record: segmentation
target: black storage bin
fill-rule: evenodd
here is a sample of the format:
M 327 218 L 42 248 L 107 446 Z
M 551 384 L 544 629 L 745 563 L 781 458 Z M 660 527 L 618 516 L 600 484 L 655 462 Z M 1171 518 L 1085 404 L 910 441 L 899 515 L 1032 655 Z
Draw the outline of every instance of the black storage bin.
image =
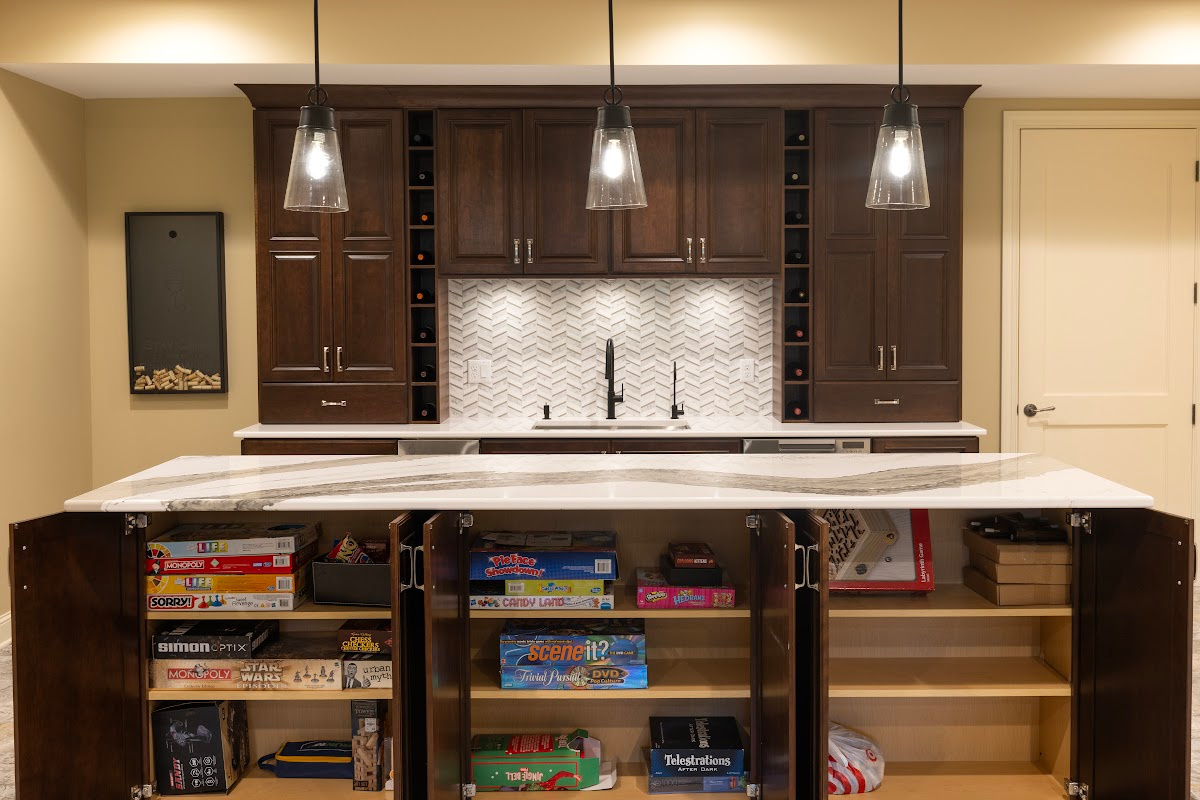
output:
M 320 604 L 334 604 L 391 607 L 391 564 L 353 564 L 337 561 L 317 561 L 312 562 L 312 582 L 313 602 Z

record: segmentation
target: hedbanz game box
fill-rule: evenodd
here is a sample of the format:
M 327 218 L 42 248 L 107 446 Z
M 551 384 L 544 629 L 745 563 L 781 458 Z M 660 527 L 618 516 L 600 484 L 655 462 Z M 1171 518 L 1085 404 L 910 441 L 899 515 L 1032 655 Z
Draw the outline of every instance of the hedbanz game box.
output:
M 644 665 L 646 661 L 645 622 L 639 619 L 615 619 L 611 620 L 508 620 L 500 633 L 500 666 L 567 665 Z
M 146 575 L 191 574 L 200 573 L 209 574 L 249 575 L 253 574 L 284 575 L 293 573 L 310 562 L 316 555 L 318 542 L 314 540 L 296 553 L 249 555 L 213 555 L 172 557 L 147 557 L 146 562 Z
M 278 620 L 236 621 L 187 621 L 161 631 L 152 636 L 152 658 L 215 657 L 228 658 L 252 656 L 264 644 L 278 635 L 279 624 Z
M 283 523 L 272 525 L 227 522 L 229 523 L 188 523 L 177 526 L 166 533 L 147 543 L 147 560 L 205 555 L 224 555 L 235 556 L 298 553 L 310 544 L 319 541 L 320 524 L 296 523 Z
M 522 532 L 495 531 L 480 533 L 471 544 L 469 579 L 473 581 L 529 579 L 540 580 L 614 580 L 618 578 L 616 536 L 613 531 L 544 531 Z

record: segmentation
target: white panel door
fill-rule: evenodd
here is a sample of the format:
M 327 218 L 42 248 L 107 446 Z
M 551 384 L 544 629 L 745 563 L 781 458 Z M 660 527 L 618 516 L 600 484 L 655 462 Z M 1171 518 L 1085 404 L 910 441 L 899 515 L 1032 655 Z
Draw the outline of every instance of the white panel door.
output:
M 1194 283 L 1196 251 L 1197 185 L 1194 174 L 1197 151 L 1196 129 L 1026 129 L 1021 132 L 1018 238 L 1018 409 L 1005 409 L 1016 414 L 1019 450 L 1043 453 L 1151 494 L 1158 508 L 1184 515 L 1191 514 Z M 1048 409 L 1029 418 L 1019 409 L 1029 404 Z

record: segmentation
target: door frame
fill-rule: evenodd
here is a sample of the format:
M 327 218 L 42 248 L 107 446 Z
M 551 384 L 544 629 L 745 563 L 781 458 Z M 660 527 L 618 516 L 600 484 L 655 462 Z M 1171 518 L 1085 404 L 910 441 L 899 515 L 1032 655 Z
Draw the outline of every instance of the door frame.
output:
M 1200 111 L 1108 110 L 1104 111 L 1003 111 L 1002 190 L 1002 222 L 1000 425 L 1000 452 L 1013 452 L 1017 450 L 1019 415 L 1018 371 L 1019 259 L 1018 255 L 1021 152 L 1021 135 L 1023 131 L 1041 129 L 1151 128 L 1200 129 Z M 1192 509 L 1200 509 L 1200 479 L 1194 475 L 1200 449 L 1200 435 L 1193 425 L 1192 460 L 1193 464 Z M 1200 331 L 1193 324 L 1193 399 L 1200 395 Z

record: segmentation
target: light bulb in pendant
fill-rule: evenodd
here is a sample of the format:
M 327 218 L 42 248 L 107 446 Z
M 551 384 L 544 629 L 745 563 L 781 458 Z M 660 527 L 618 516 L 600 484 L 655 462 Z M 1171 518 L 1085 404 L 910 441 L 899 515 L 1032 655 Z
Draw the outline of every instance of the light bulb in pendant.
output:
M 602 160 L 602 171 L 607 178 L 614 179 L 619 178 L 625 171 L 625 157 L 620 139 L 609 139 L 604 149 Z
M 889 170 L 892 175 L 898 178 L 907 177 L 912 171 L 912 156 L 908 140 L 908 131 L 897 130 L 889 157 Z

